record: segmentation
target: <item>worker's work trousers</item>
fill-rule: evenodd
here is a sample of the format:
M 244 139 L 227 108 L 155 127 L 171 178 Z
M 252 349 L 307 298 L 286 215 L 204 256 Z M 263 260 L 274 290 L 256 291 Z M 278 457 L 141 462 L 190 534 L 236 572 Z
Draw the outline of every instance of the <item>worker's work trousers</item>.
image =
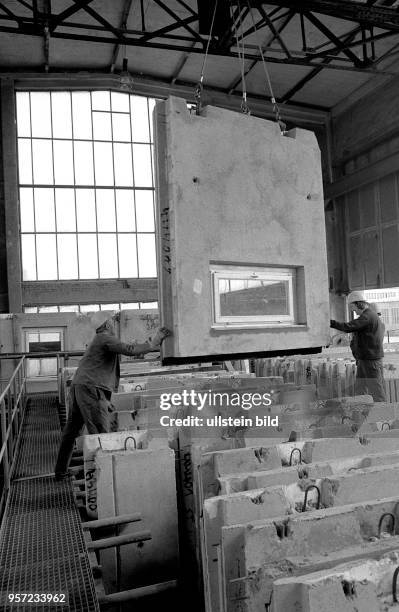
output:
M 55 474 L 62 474 L 66 473 L 72 456 L 75 439 L 80 435 L 85 424 L 89 434 L 107 433 L 112 430 L 114 418 L 112 405 L 110 401 L 111 396 L 111 392 L 94 386 L 78 385 L 71 385 L 69 397 L 69 412 L 66 424 L 62 434 L 62 437 L 55 468 Z
M 383 363 L 382 359 L 377 359 L 375 360 L 356 360 L 357 368 L 355 390 L 356 395 L 371 394 L 375 402 L 385 402 L 386 400 L 385 383 L 383 373 Z

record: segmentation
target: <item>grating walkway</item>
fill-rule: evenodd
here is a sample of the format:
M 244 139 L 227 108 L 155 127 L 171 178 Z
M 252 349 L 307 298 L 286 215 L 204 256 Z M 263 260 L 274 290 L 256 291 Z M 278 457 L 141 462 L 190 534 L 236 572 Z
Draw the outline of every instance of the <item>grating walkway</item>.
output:
M 5 612 L 19 610 L 51 611 L 98 612 L 99 607 L 82 531 L 80 517 L 73 498 L 71 484 L 67 481 L 55 482 L 52 476 L 45 475 L 53 471 L 60 433 L 56 399 L 50 396 L 42 396 L 29 402 L 22 431 L 15 476 L 11 489 L 0 534 L 0 610 Z M 12 604 L 8 602 L 8 593 L 47 594 L 67 594 L 67 603 L 39 603 Z

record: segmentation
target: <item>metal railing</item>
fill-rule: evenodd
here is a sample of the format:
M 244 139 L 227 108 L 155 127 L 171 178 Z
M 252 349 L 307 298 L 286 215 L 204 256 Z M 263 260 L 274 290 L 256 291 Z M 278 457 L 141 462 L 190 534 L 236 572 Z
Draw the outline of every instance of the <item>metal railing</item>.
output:
M 24 416 L 26 401 L 26 358 L 23 356 L 18 358 L 18 363 L 11 376 L 8 383 L 0 395 L 0 423 L 1 437 L 0 460 L 0 518 L 2 515 L 7 496 L 10 486 L 10 482 L 15 464 L 19 439 L 19 435 Z

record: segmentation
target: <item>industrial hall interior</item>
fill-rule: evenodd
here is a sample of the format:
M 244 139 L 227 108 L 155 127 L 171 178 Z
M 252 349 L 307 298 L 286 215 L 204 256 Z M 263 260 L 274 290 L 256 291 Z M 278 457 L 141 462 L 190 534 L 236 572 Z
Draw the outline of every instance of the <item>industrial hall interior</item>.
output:
M 331 612 L 399 612 L 399 0 L 0 0 L 0 611 L 75 612 Z

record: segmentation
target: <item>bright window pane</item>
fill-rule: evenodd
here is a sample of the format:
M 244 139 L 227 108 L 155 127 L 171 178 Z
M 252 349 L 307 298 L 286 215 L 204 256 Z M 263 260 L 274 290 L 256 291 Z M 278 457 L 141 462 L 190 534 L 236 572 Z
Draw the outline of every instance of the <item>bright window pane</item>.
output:
M 35 237 L 34 235 L 21 235 L 22 260 L 23 276 L 23 280 L 29 281 L 30 280 L 36 280 L 36 266 L 35 264 L 36 260 Z
M 114 113 L 112 115 L 113 141 L 131 142 L 131 136 L 130 119 L 128 114 Z
M 76 201 L 77 223 L 77 228 L 78 232 L 96 231 L 96 216 L 94 192 L 94 189 L 81 189 L 76 191 Z
M 132 151 L 131 144 L 118 144 L 114 144 L 114 152 L 115 174 L 115 184 L 119 186 L 133 186 L 132 159 Z
M 72 141 L 53 140 L 54 154 L 54 170 L 55 184 L 64 185 L 73 185 L 74 183 L 73 160 Z
M 134 202 L 133 191 L 129 190 L 117 190 L 115 191 L 116 195 L 116 199 L 117 221 L 118 231 L 127 231 L 125 232 L 135 231 L 135 225 Z
M 71 104 L 71 97 L 69 92 L 51 92 L 52 116 L 53 138 L 65 138 L 69 139 L 72 138 Z
M 111 114 L 109 113 L 93 112 L 93 136 L 94 140 L 112 140 L 111 123 Z
M 51 138 L 52 135 L 51 130 L 50 92 L 31 92 L 30 96 L 31 98 L 31 109 L 32 131 L 32 137 L 40 137 Z
M 154 221 L 153 190 L 148 190 L 142 191 L 136 190 L 135 193 L 136 210 L 137 230 L 141 232 L 155 232 Z
M 116 240 L 116 234 L 98 234 L 99 260 L 100 278 L 118 278 L 118 264 Z
M 50 280 L 57 279 L 57 268 L 56 245 L 55 235 L 47 234 L 37 234 L 36 237 L 37 259 L 38 280 Z
M 25 136 L 29 137 L 31 136 L 30 119 L 30 103 L 29 92 L 17 92 L 16 97 L 17 123 L 17 133 L 19 137 Z
M 114 184 L 113 173 L 113 167 L 112 144 L 108 143 L 94 142 L 95 175 L 96 184 L 99 185 L 111 186 Z
M 75 175 L 75 185 L 94 185 L 93 152 L 93 145 L 91 141 L 74 141 L 74 153 Z
M 103 311 L 112 311 L 119 310 L 119 304 L 117 303 L 113 303 L 115 304 L 100 304 L 100 310 Z
M 140 304 L 140 308 L 143 309 L 154 309 L 158 308 L 158 302 L 141 302 Z
M 117 92 L 111 92 L 111 101 L 112 111 L 125 112 L 129 113 L 129 95 Z
M 93 110 L 105 111 L 110 110 L 110 91 L 95 91 L 91 93 L 92 97 L 92 106 Z
M 78 278 L 77 252 L 76 235 L 74 234 L 57 234 L 58 258 L 59 279 L 74 279 Z
M 73 137 L 76 139 L 92 139 L 91 97 L 89 92 L 72 92 L 72 104 L 73 126 Z
M 37 342 L 50 342 L 59 340 L 59 334 L 46 334 L 40 333 Z M 58 312 L 58 306 L 41 306 L 37 309 L 39 313 L 54 313 Z
M 133 303 L 122 303 L 121 306 L 121 310 L 135 309 L 139 309 L 139 303 L 137 302 Z
M 116 231 L 115 209 L 114 190 L 110 189 L 96 189 L 97 217 L 98 231 Z
M 90 234 L 80 234 L 78 237 L 79 269 L 79 277 L 82 279 L 93 279 L 98 278 L 97 246 L 97 239 L 96 235 Z
M 79 312 L 79 306 L 77 305 L 66 305 L 64 306 L 59 306 L 59 311 L 62 312 Z
M 65 232 L 76 231 L 75 199 L 75 193 L 73 188 L 65 188 L 57 189 L 56 187 L 55 192 L 56 214 L 57 232 Z
M 37 313 L 38 311 L 37 307 L 24 307 L 24 313 Z
M 149 111 L 150 127 L 151 142 L 152 140 L 152 143 L 154 139 L 153 136 L 153 113 L 157 100 L 150 98 L 148 100 Z
M 129 278 L 138 278 L 137 268 L 136 235 L 132 233 L 133 234 L 119 234 L 118 239 L 119 259 L 120 277 Z
M 139 267 L 139 277 L 156 277 L 156 261 L 155 238 L 154 234 L 137 234 L 138 245 Z
M 20 188 L 20 207 L 21 229 L 22 232 L 34 232 L 35 230 L 34 217 L 33 188 Z
M 152 179 L 151 156 L 151 149 L 150 145 L 134 144 L 133 147 L 134 169 L 134 179 L 136 187 L 152 187 L 153 184 Z
M 147 98 L 139 96 L 131 96 L 131 117 L 133 141 L 136 142 L 149 142 L 150 138 L 148 114 Z
M 33 163 L 33 175 L 35 184 L 53 184 L 53 167 L 52 144 L 51 140 L 45 140 L 35 139 L 32 141 Z
M 81 305 L 80 307 L 80 311 L 83 312 L 94 312 L 99 311 L 99 305 L 97 304 L 93 304 L 91 305 Z
M 36 232 L 51 232 L 55 231 L 55 221 L 54 198 L 54 190 L 51 188 L 34 188 L 35 213 L 36 227 Z
M 18 159 L 19 181 L 22 184 L 32 184 L 32 162 L 31 145 L 31 141 L 26 139 L 18 139 Z

